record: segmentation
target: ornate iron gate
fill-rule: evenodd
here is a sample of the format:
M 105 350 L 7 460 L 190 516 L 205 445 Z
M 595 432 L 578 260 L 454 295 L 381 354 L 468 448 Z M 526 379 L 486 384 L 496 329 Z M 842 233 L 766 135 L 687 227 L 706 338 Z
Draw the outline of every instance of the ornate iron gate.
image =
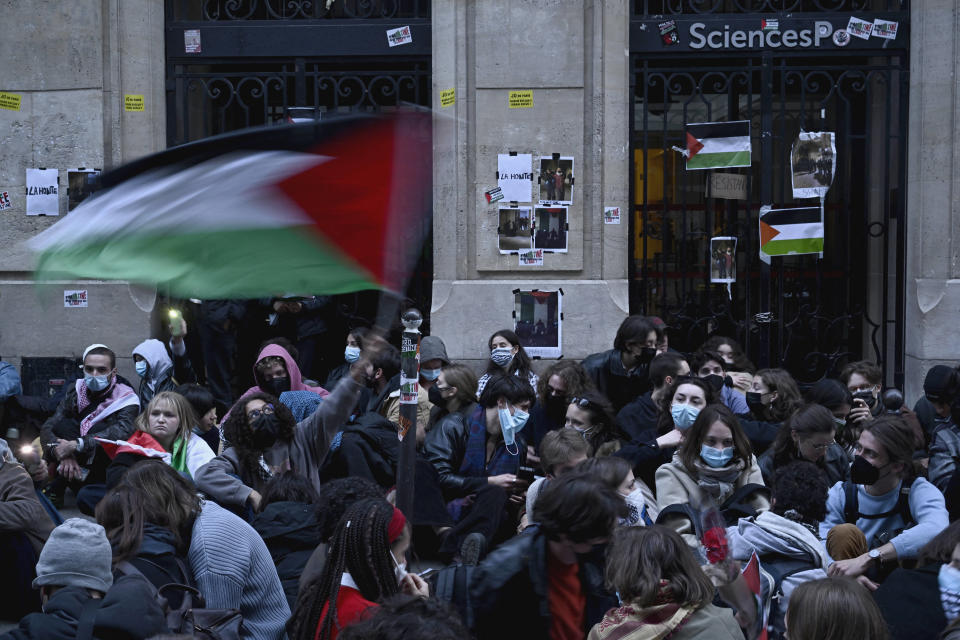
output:
M 635 312 L 659 315 L 673 328 L 671 346 L 693 351 L 712 333 L 737 338 L 758 366 L 785 366 L 804 383 L 835 374 L 849 359 L 875 359 L 883 368 L 886 382 L 902 387 L 904 366 L 904 280 L 906 143 L 908 83 L 907 34 L 908 7 L 900 1 L 880 19 L 899 22 L 899 38 L 871 42 L 831 37 L 847 15 L 821 12 L 825 9 L 859 11 L 858 17 L 873 19 L 865 1 L 735 0 L 635 2 L 631 38 L 633 209 L 632 224 L 631 305 Z M 837 159 L 833 183 L 824 202 L 825 247 L 823 254 L 774 257 L 769 266 L 759 260 L 758 214 L 762 204 L 780 208 L 820 205 L 819 201 L 793 199 L 790 150 L 800 131 L 834 131 Z M 712 171 L 688 171 L 675 147 L 685 147 L 685 123 L 750 120 L 753 158 L 751 168 L 719 170 L 742 175 L 747 182 L 741 199 L 721 199 L 708 191 Z M 728 288 L 710 281 L 710 237 L 737 236 L 736 282 Z M 667 41 L 671 33 L 689 37 L 686 50 Z M 777 30 L 773 43 L 793 42 L 794 46 L 769 46 L 766 33 Z M 651 34 L 664 42 L 660 51 L 652 45 Z M 802 47 L 805 38 L 824 48 Z M 731 51 L 730 43 L 745 44 Z

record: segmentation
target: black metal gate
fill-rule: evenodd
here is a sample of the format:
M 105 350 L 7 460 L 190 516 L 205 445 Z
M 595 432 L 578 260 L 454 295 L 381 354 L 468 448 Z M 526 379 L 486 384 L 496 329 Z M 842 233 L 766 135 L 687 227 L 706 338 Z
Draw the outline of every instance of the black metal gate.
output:
M 637 1 L 633 8 L 631 44 L 633 197 L 631 308 L 636 312 L 662 316 L 673 329 L 671 346 L 693 351 L 711 334 L 737 338 L 758 366 L 784 366 L 805 383 L 835 374 L 849 359 L 875 359 L 883 368 L 886 382 L 902 387 L 904 367 L 904 271 L 908 79 L 906 2 L 891 2 L 896 11 L 883 11 L 881 19 L 899 23 L 900 38 L 865 42 L 831 35 L 846 17 L 823 9 L 857 11 L 861 19 L 874 19 L 865 1 L 735 0 Z M 773 257 L 769 267 L 759 259 L 758 214 L 762 205 L 784 208 L 821 205 L 818 200 L 794 200 L 791 179 L 790 149 L 800 132 L 834 131 L 837 159 L 833 182 L 824 202 L 824 254 Z M 750 120 L 753 156 L 750 168 L 719 170 L 744 176 L 746 184 L 741 198 L 721 199 L 709 191 L 712 171 L 689 171 L 676 147 L 685 148 L 685 123 Z M 737 236 L 736 281 L 730 287 L 710 282 L 710 237 Z M 777 29 L 777 43 L 793 27 L 792 48 L 764 46 L 766 34 Z M 690 37 L 687 50 L 667 42 L 673 32 Z M 724 44 L 747 42 L 742 51 L 732 51 Z M 660 51 L 651 45 L 651 32 L 664 43 Z M 805 38 L 824 48 L 800 47 Z

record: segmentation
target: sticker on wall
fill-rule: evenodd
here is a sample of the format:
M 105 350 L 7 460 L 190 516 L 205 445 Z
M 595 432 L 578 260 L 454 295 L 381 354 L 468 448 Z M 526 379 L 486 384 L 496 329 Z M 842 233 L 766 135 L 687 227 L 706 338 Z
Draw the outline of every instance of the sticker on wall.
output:
M 514 90 L 509 92 L 508 97 L 508 104 L 509 108 L 533 108 L 533 90 Z
M 499 212 L 498 241 L 498 249 L 501 254 L 515 253 L 521 250 L 532 249 L 531 227 L 532 226 L 531 207 L 500 207 Z
M 190 29 L 188 30 L 184 30 L 184 47 L 185 53 L 202 53 L 200 29 Z
M 143 94 L 124 94 L 124 111 L 129 112 L 141 112 L 145 111 L 145 102 Z
M 495 187 L 495 188 L 488 190 L 484 192 L 484 196 L 488 204 L 491 204 L 504 199 L 502 191 L 500 187 Z
M 543 266 L 544 262 L 544 251 L 541 249 L 531 249 L 527 250 L 519 251 L 519 266 Z
M 455 87 L 450 89 L 441 91 L 440 94 L 440 103 L 442 108 L 453 106 L 455 103 Z
M 664 46 L 671 46 L 679 44 L 679 33 L 675 20 L 670 20 L 658 23 L 658 28 L 661 36 L 662 42 Z
M 36 168 L 38 169 L 26 169 L 26 215 L 59 216 L 59 169 Z
M 497 177 L 498 185 L 502 191 L 503 197 L 507 201 L 524 203 L 531 202 L 533 180 L 532 163 L 532 154 L 498 154 L 498 164 Z
M 535 219 L 534 223 L 535 229 L 533 237 L 533 248 L 547 250 L 548 252 L 563 253 L 567 252 L 568 227 L 567 207 L 536 207 L 535 212 Z
M 64 290 L 64 308 L 88 308 L 88 290 Z
M 874 20 L 871 35 L 880 38 L 890 40 L 896 39 L 898 28 L 898 22 L 885 20 L 878 18 Z
M 0 92 L 0 109 L 15 111 L 20 111 L 21 109 L 22 96 L 19 94 L 4 92 Z
M 620 224 L 620 207 L 604 207 L 604 224 Z
M 794 143 L 791 153 L 791 173 L 793 194 L 794 198 L 823 198 L 827 193 L 834 178 L 836 158 L 833 132 L 801 132 Z
M 562 290 L 545 291 L 541 290 L 529 290 L 525 291 L 515 290 L 514 294 L 515 302 L 515 332 L 521 340 L 527 355 L 544 358 L 556 358 L 561 356 L 562 334 Z
M 9 195 L 9 192 L 5 191 L 0 191 L 0 211 L 12 208 L 12 206 Z
M 849 33 L 844 29 L 838 29 L 832 34 L 832 39 L 835 45 L 839 47 L 844 47 L 848 45 L 851 41 L 851 37 Z
M 389 46 L 393 47 L 413 42 L 412 33 L 409 26 L 398 27 L 400 28 L 391 29 L 386 31 Z
M 779 22 L 777 18 L 762 18 L 761 21 L 761 31 L 779 31 Z
M 71 169 L 67 171 L 68 183 L 68 212 L 72 210 L 99 188 L 99 183 L 101 171 L 98 169 L 87 169 L 82 167 L 75 169 Z
M 737 238 L 732 236 L 718 236 L 710 239 L 710 282 L 715 283 L 731 283 L 736 282 L 736 267 L 735 260 L 736 254 Z
M 573 203 L 574 175 L 574 158 L 570 156 L 562 156 L 555 154 L 551 156 L 541 156 L 539 166 L 539 203 L 570 205 Z
M 850 36 L 866 40 L 869 39 L 873 28 L 873 22 L 865 20 L 852 16 L 849 19 L 846 29 Z

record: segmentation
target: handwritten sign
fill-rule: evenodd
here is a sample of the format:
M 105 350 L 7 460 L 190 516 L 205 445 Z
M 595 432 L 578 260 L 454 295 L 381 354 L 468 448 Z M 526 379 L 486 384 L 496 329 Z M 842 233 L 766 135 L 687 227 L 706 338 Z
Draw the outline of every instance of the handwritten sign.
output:
M 747 198 L 747 174 L 717 173 L 716 172 L 711 175 L 709 196 L 714 198 L 744 200 Z
M 516 202 L 531 202 L 533 178 L 532 165 L 532 154 L 519 154 L 515 155 L 503 154 L 498 154 L 498 170 L 497 174 L 498 184 L 505 200 Z
M 440 94 L 440 99 L 441 107 L 447 107 L 451 106 L 455 104 L 455 88 L 450 89 L 441 91 Z
M 533 108 L 533 90 L 517 90 L 515 91 L 510 91 L 508 100 L 509 108 Z
M 21 95 L 12 93 L 0 92 L 0 109 L 15 111 L 21 111 Z
M 26 215 L 46 215 L 55 216 L 59 215 L 59 169 L 26 169 Z
M 145 101 L 143 95 L 125 94 L 124 97 L 124 110 L 127 112 L 141 112 L 145 111 Z

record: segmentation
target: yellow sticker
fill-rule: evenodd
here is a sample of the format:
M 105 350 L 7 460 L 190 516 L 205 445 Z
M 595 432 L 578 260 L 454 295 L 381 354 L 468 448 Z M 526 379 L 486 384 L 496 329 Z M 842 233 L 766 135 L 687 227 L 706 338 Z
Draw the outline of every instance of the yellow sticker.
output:
M 455 104 L 455 88 L 450 89 L 441 91 L 440 94 L 440 99 L 441 107 L 447 107 L 451 106 Z
M 510 91 L 509 96 L 509 108 L 533 108 L 533 90 L 521 90 L 519 91 Z
M 21 95 L 12 93 L 0 92 L 0 109 L 15 111 L 21 111 Z
M 145 109 L 144 95 L 124 94 L 124 110 L 128 112 L 143 112 Z

